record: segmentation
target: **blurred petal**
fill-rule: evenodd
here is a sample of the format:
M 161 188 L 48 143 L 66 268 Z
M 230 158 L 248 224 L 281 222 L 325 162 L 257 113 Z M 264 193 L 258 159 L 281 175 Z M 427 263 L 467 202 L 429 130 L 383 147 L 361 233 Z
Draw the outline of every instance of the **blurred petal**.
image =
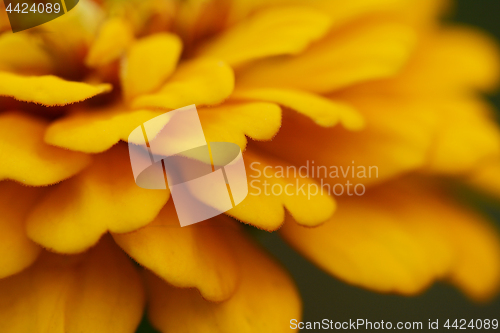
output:
M 234 293 L 240 276 L 237 262 L 230 246 L 221 229 L 228 223 L 229 218 L 221 216 L 187 227 L 181 227 L 172 201 L 164 208 L 155 220 L 146 226 L 133 232 L 124 234 L 114 234 L 115 241 L 135 260 L 174 286 L 185 288 L 193 287 L 198 289 L 204 298 L 211 301 L 222 301 L 227 299 Z
M 265 88 L 262 89 L 256 88 L 255 89 L 241 90 L 237 91 L 232 97 L 236 98 L 253 99 L 279 103 L 280 104 L 293 109 L 300 113 L 305 115 L 310 118 L 317 124 L 321 126 L 328 127 L 334 126 L 340 122 L 348 129 L 354 130 L 358 130 L 362 128 L 364 124 L 363 119 L 354 108 L 347 104 L 330 100 L 317 95 L 297 90 L 287 89 Z
M 0 279 L 17 273 L 29 266 L 36 260 L 40 251 L 40 247 L 31 241 L 27 236 L 25 230 L 25 220 L 27 215 L 34 204 L 44 190 L 36 188 L 31 188 L 22 186 L 13 182 L 5 181 L 0 182 Z
M 229 300 L 219 303 L 208 302 L 202 298 L 196 290 L 176 288 L 170 286 L 160 279 L 150 274 L 146 277 L 149 288 L 149 317 L 154 326 L 164 332 L 213 332 L 230 333 L 237 332 L 241 333 L 252 332 L 273 333 L 290 331 L 289 322 L 291 318 L 301 319 L 301 301 L 297 290 L 289 276 L 278 264 L 246 238 L 240 231 L 221 228 L 220 233 L 229 240 L 240 265 L 241 273 L 241 279 L 234 294 Z
M 88 153 L 98 153 L 106 151 L 121 140 L 127 141 L 128 137 L 133 130 L 148 120 L 160 115 L 163 112 L 144 110 L 128 110 L 122 105 L 117 105 L 112 107 L 99 110 L 93 110 L 89 112 L 82 111 L 66 116 L 51 123 L 45 134 L 45 142 L 55 146 Z
M 308 229 L 299 226 L 289 220 L 281 230 L 284 238 L 307 257 L 328 272 L 350 283 L 381 292 L 395 292 L 405 294 L 414 294 L 422 291 L 437 279 L 451 280 L 473 298 L 480 299 L 491 297 L 500 285 L 500 245 L 497 232 L 479 217 L 448 201 L 444 196 L 429 190 L 417 190 L 415 184 L 410 187 L 385 185 L 375 189 L 369 189 L 365 197 L 348 197 L 340 198 L 338 212 L 331 220 L 316 228 Z
M 13 72 L 19 74 L 27 74 L 38 75 L 49 74 L 55 67 L 49 54 L 42 46 L 41 41 L 34 36 L 26 33 L 21 33 L 11 34 L 7 33 L 0 35 L 0 50 L 3 50 L 0 54 L 0 71 L 4 71 Z
M 328 17 L 319 11 L 306 7 L 283 7 L 263 10 L 232 28 L 221 36 L 208 43 L 202 49 L 199 55 L 223 59 L 232 66 L 236 66 L 257 59 L 272 56 L 287 54 L 297 54 L 303 51 L 310 43 L 319 39 L 327 32 L 331 22 Z
M 133 41 L 134 37 L 132 29 L 127 22 L 119 18 L 115 17 L 109 19 L 103 24 L 97 37 L 93 42 L 85 60 L 86 65 L 90 67 L 99 67 L 108 64 L 117 59 L 122 55 Z
M 63 253 L 75 253 L 84 251 L 96 243 L 103 234 L 108 231 L 117 232 L 129 232 L 137 229 L 152 221 L 169 198 L 168 190 L 155 191 L 144 189 L 136 185 L 131 168 L 128 152 L 126 145 L 119 145 L 104 153 L 96 156 L 94 162 L 83 172 L 75 177 L 60 184 L 49 192 L 30 214 L 27 224 L 27 233 L 31 239 L 49 249 Z
M 91 85 L 86 83 L 67 81 L 54 76 L 22 76 L 5 72 L 0 72 L 0 96 L 12 97 L 21 101 L 30 102 L 50 106 L 67 105 L 85 100 L 100 94 L 106 93 L 112 90 L 112 86 L 108 84 Z
M 167 33 L 161 33 L 146 37 L 137 41 L 131 46 L 122 62 L 121 75 L 121 80 L 126 100 L 128 100 L 142 94 L 150 93 L 159 88 L 174 71 L 181 53 L 182 45 L 180 38 L 175 35 Z
M 426 169 L 427 171 L 450 174 L 457 174 L 470 172 L 480 166 L 485 162 L 495 157 L 500 155 L 500 132 L 495 122 L 494 118 L 489 106 L 480 100 L 470 99 L 459 99 L 444 103 L 436 103 L 439 112 L 440 120 L 439 127 L 434 138 L 432 146 L 429 152 L 429 163 Z
M 234 75 L 232 69 L 224 62 L 212 59 L 202 59 L 191 61 L 181 64 L 177 70 L 159 92 L 153 94 L 141 96 L 134 100 L 132 104 L 133 108 L 151 108 L 176 109 L 187 105 L 196 104 L 197 106 L 206 105 L 213 105 L 221 103 L 231 94 L 234 88 Z
M 32 267 L 18 275 L 0 280 L 0 322 L 2 322 L 2 333 L 46 333 L 115 332 L 134 333 L 141 319 L 145 301 L 144 292 L 140 276 L 126 256 L 113 245 L 111 241 L 107 240 L 83 255 L 70 257 L 51 254 L 46 251 Z
M 362 82 L 392 76 L 398 72 L 407 60 L 414 46 L 414 32 L 406 26 L 391 23 L 377 24 L 366 23 L 331 34 L 311 47 L 303 53 L 295 57 L 271 59 L 259 62 L 252 66 L 248 66 L 238 77 L 238 86 L 242 88 L 266 87 L 299 89 L 313 92 L 324 93 Z
M 0 179 L 12 179 L 27 185 L 39 186 L 53 184 L 70 177 L 78 173 L 88 165 L 90 161 L 90 156 L 80 153 L 72 152 L 45 144 L 43 138 L 47 123 L 43 120 L 19 113 L 12 113 L 11 112 L 0 115 L 0 167 Z

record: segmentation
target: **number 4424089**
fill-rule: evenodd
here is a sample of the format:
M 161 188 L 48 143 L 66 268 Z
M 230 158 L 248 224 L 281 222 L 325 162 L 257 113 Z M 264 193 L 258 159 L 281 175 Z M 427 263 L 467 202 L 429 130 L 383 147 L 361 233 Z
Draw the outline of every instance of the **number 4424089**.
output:
M 56 4 L 48 3 L 42 3 L 34 4 L 30 7 L 28 3 L 18 3 L 13 9 L 11 2 L 5 10 L 10 13 L 15 12 L 22 14 L 35 13 L 45 13 L 49 14 L 54 13 L 60 13 L 61 9 L 61 5 L 57 3 Z
M 468 322 L 464 319 L 455 319 L 452 323 L 449 318 L 444 325 L 445 328 L 450 329 L 487 329 L 485 330 L 492 329 L 498 329 L 499 323 L 498 319 L 492 319 L 494 320 L 486 319 L 479 319 L 475 320 L 473 319 Z

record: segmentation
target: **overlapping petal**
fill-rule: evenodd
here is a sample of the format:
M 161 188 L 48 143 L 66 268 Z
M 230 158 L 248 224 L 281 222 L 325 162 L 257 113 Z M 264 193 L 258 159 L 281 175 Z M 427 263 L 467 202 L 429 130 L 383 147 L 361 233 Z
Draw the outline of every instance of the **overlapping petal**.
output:
M 0 36 L 0 50 L 3 50 L 0 54 L 0 71 L 6 71 L 21 74 L 42 75 L 51 73 L 54 69 L 54 63 L 48 52 L 41 46 L 40 39 L 35 36 L 25 33 L 10 34 L 6 33 L 1 35 Z
M 321 126 L 328 127 L 341 123 L 348 129 L 353 130 L 358 130 L 362 128 L 364 124 L 362 116 L 351 106 L 345 103 L 333 101 L 320 96 L 302 91 L 290 89 L 266 88 L 245 89 L 237 91 L 233 95 L 234 98 L 238 98 L 260 100 L 278 103 L 282 105 L 293 109 L 300 113 L 305 115 L 313 120 L 317 124 Z
M 57 120 L 51 123 L 46 132 L 44 138 L 46 142 L 52 145 L 78 151 L 89 153 L 98 153 L 106 151 L 121 140 L 127 141 L 128 137 L 133 130 L 148 120 L 160 115 L 163 113 L 159 111 L 141 110 L 128 110 L 124 105 L 116 105 L 112 107 L 89 111 L 81 110 Z
M 0 72 L 0 96 L 12 97 L 18 100 L 40 104 L 47 106 L 58 106 L 71 104 L 85 100 L 100 94 L 106 93 L 112 90 L 111 84 L 99 84 L 95 85 L 79 82 L 68 81 L 52 75 L 38 76 L 23 76 L 11 73 L 4 72 Z
M 393 23 L 378 23 L 372 24 L 368 22 L 332 33 L 296 57 L 266 59 L 244 69 L 238 77 L 238 85 L 243 88 L 262 88 L 267 87 L 296 89 L 320 93 L 325 93 L 361 82 L 393 76 L 398 73 L 406 62 L 414 48 L 415 40 L 414 32 L 405 25 Z
M 211 332 L 215 331 L 225 333 L 239 332 L 243 333 L 250 332 L 285 332 L 290 330 L 289 325 L 290 318 L 300 319 L 301 304 L 297 289 L 288 275 L 279 265 L 251 242 L 238 229 L 229 228 L 219 230 L 230 242 L 239 264 L 241 271 L 241 280 L 233 296 L 229 299 L 220 303 L 209 302 L 202 298 L 196 290 L 176 288 L 170 286 L 160 279 L 150 274 L 146 277 L 149 288 L 149 317 L 154 326 L 164 332 Z
M 2 181 L 0 184 L 0 279 L 18 273 L 33 263 L 40 253 L 40 247 L 30 240 L 27 236 L 25 230 L 26 217 L 36 201 L 43 193 L 44 189 L 24 187 L 9 181 Z
M 205 299 L 217 302 L 224 301 L 231 297 L 237 287 L 240 278 L 240 272 L 235 255 L 225 233 L 227 223 L 232 223 L 228 217 L 220 216 L 189 227 L 181 227 L 172 200 L 165 207 L 154 221 L 143 228 L 130 233 L 122 234 L 113 234 L 114 239 L 130 256 L 140 264 L 149 269 L 172 285 L 183 288 L 197 288 Z
M 85 60 L 86 65 L 90 67 L 99 67 L 110 63 L 115 60 L 119 59 L 131 44 L 133 41 L 134 37 L 132 29 L 129 24 L 129 23 L 118 17 L 114 17 L 107 20 L 100 29 L 99 34 L 92 44 Z
M 480 217 L 449 201 L 441 194 L 429 189 L 419 189 L 413 184 L 411 188 L 400 184 L 387 184 L 378 188 L 370 189 L 364 197 L 346 197 L 339 199 L 339 209 L 333 218 L 321 226 L 313 229 L 304 228 L 289 220 L 281 230 L 285 239 L 307 257 L 330 273 L 350 283 L 381 292 L 394 292 L 406 294 L 414 294 L 420 292 L 435 280 L 448 280 L 457 285 L 473 298 L 482 300 L 492 296 L 500 284 L 500 244 L 498 233 Z
M 105 153 L 95 156 L 93 163 L 82 173 L 54 187 L 31 212 L 27 222 L 27 232 L 30 238 L 39 244 L 54 251 L 64 253 L 76 253 L 84 251 L 95 244 L 105 232 L 130 232 L 143 226 L 152 221 L 169 198 L 169 190 L 146 190 L 136 185 L 132 171 L 126 145 L 118 145 Z
M 179 37 L 173 34 L 167 33 L 159 33 L 139 40 L 132 44 L 122 62 L 120 75 L 123 89 L 126 101 L 143 94 L 150 93 L 159 88 L 174 71 L 180 56 L 182 49 L 182 43 Z
M 20 113 L 14 112 L 0 114 L 0 179 L 12 179 L 27 185 L 39 186 L 53 184 L 70 177 L 78 173 L 88 165 L 90 161 L 90 157 L 84 154 L 76 152 L 72 152 L 59 148 L 48 145 L 43 142 L 43 135 L 48 125 L 47 121 Z
M 213 105 L 221 103 L 230 96 L 234 88 L 234 74 L 232 70 L 225 62 L 208 58 L 201 58 L 181 64 L 177 70 L 163 87 L 157 93 L 141 96 L 133 101 L 132 107 L 137 108 L 149 108 L 176 109 L 187 105 L 196 104 L 197 106 L 208 105 Z
M 141 319 L 145 300 L 141 278 L 128 258 L 108 239 L 81 256 L 68 257 L 44 252 L 34 265 L 20 274 L 0 280 L 0 320 L 3 333 L 45 333 L 115 332 L 134 333 Z
M 237 66 L 259 58 L 288 54 L 297 54 L 304 51 L 306 47 L 326 34 L 331 23 L 330 18 L 319 11 L 306 7 L 283 7 L 265 9 L 255 14 L 206 44 L 199 53 L 200 56 L 206 56 L 221 59 L 233 66 Z

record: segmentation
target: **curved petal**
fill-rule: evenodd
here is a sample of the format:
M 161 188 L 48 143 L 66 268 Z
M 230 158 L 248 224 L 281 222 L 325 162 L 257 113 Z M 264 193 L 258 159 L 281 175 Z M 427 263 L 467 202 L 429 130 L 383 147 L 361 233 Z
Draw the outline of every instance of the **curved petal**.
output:
M 90 156 L 76 152 L 72 152 L 45 144 L 43 138 L 47 123 L 43 120 L 19 113 L 14 113 L 8 112 L 0 115 L 0 159 L 2 162 L 0 165 L 0 179 L 9 178 L 27 185 L 39 186 L 53 184 L 70 177 L 78 173 L 86 167 L 90 162 Z
M 42 75 L 51 73 L 54 68 L 54 64 L 48 52 L 40 45 L 40 41 L 34 36 L 26 33 L 6 34 L 0 35 L 0 50 L 3 50 L 0 54 L 0 71 L 6 71 L 19 74 L 36 75 Z
M 0 322 L 2 322 L 2 331 L 8 333 L 42 333 L 46 332 L 59 333 L 101 332 L 105 333 L 124 332 L 133 333 L 141 321 L 145 299 L 141 278 L 130 260 L 107 239 L 84 255 L 68 257 L 45 252 L 32 267 L 18 275 L 0 280 Z
M 113 17 L 104 22 L 97 37 L 93 42 L 88 52 L 85 62 L 88 67 L 98 67 L 108 64 L 117 59 L 122 55 L 133 41 L 134 37 L 132 29 L 128 23 L 121 18 Z
M 364 197 L 346 197 L 339 200 L 338 212 L 331 220 L 316 228 L 309 229 L 301 227 L 291 221 L 287 222 L 281 230 L 283 237 L 308 258 L 330 273 L 350 283 L 381 292 L 395 292 L 405 294 L 413 294 L 421 292 L 435 280 L 449 280 L 463 289 L 467 294 L 476 299 L 484 299 L 493 296 L 500 285 L 500 243 L 497 232 L 479 217 L 453 203 L 449 202 L 446 197 L 430 189 L 419 189 L 414 185 L 409 186 L 389 184 L 370 189 Z
M 246 68 L 238 76 L 238 86 L 242 88 L 258 88 L 267 87 L 296 89 L 319 93 L 325 93 L 363 82 L 392 76 L 399 72 L 408 59 L 414 48 L 415 33 L 406 26 L 392 23 L 374 24 L 370 22 L 332 33 L 327 37 L 312 46 L 300 55 L 288 58 L 279 58 L 264 60 Z
M 200 120 L 204 131 L 207 142 L 232 142 L 238 144 L 243 152 L 246 149 L 247 141 L 247 136 L 255 140 L 267 141 L 272 139 L 280 129 L 281 125 L 281 109 L 276 104 L 268 103 L 251 103 L 231 104 L 208 108 L 199 108 L 199 114 Z
M 17 273 L 29 266 L 35 261 L 40 252 L 40 247 L 31 241 L 27 236 L 25 230 L 26 217 L 36 201 L 44 191 L 43 189 L 25 187 L 8 181 L 0 182 L 0 279 Z
M 44 138 L 46 142 L 52 145 L 72 150 L 90 153 L 98 153 L 106 151 L 121 140 L 126 142 L 131 132 L 146 121 L 162 114 L 162 112 L 145 110 L 128 110 L 123 105 L 113 106 L 114 107 L 88 112 L 83 111 L 68 115 L 51 123 L 46 132 Z
M 204 300 L 195 290 L 175 288 L 168 285 L 163 281 L 149 273 L 147 277 L 147 283 L 149 287 L 149 317 L 154 326 L 164 332 L 213 332 L 230 333 L 237 332 L 246 333 L 252 332 L 273 333 L 289 331 L 289 322 L 291 318 L 301 319 L 301 301 L 297 290 L 287 273 L 273 260 L 251 242 L 237 229 L 220 230 L 231 243 L 241 268 L 241 280 L 234 295 L 229 299 L 221 303 L 214 303 Z M 195 316 L 198 320 L 189 320 Z
M 281 7 L 262 10 L 229 30 L 221 36 L 206 44 L 201 50 L 200 55 L 222 59 L 232 66 L 237 66 L 256 59 L 285 54 L 297 54 L 303 51 L 308 45 L 324 36 L 327 32 L 331 23 L 329 17 L 321 12 L 307 7 L 293 7 L 281 6 Z
M 89 168 L 77 176 L 58 185 L 48 193 L 29 215 L 27 225 L 27 233 L 31 239 L 45 247 L 61 253 L 75 253 L 84 251 L 96 243 L 106 231 L 119 232 L 129 232 L 137 229 L 152 221 L 169 198 L 169 190 L 154 191 L 141 188 L 135 184 L 126 145 L 119 145 L 104 153 L 96 156 L 94 161 Z
M 231 68 L 225 63 L 219 60 L 202 58 L 181 64 L 177 70 L 159 92 L 138 97 L 132 103 L 132 107 L 137 108 L 149 108 L 176 109 L 187 105 L 196 104 L 197 106 L 206 105 L 213 105 L 221 103 L 231 94 L 234 88 L 234 74 Z
M 345 103 L 333 101 L 318 95 L 313 94 L 298 90 L 288 89 L 266 88 L 256 89 L 247 89 L 237 90 L 233 95 L 234 98 L 252 99 L 278 103 L 295 110 L 300 113 L 310 118 L 317 124 L 321 126 L 328 127 L 334 126 L 340 122 L 348 129 L 353 130 L 360 130 L 365 125 L 362 116 L 352 107 Z
M 174 71 L 182 50 L 182 43 L 179 37 L 173 34 L 167 33 L 159 33 L 136 41 L 129 49 L 122 63 L 120 75 L 126 101 L 143 94 L 150 93 L 159 88 Z
M 283 224 L 285 217 L 285 208 L 300 224 L 308 226 L 315 226 L 327 220 L 333 213 L 335 209 L 335 201 L 314 181 L 302 175 L 298 169 L 277 159 L 258 154 L 252 151 L 246 151 L 243 157 L 247 172 L 247 178 L 249 186 L 249 192 L 246 198 L 237 206 L 226 212 L 230 216 L 261 229 L 270 231 L 276 230 Z M 192 193 L 200 200 L 206 203 L 211 203 L 211 197 L 204 197 L 205 193 Z
M 18 100 L 40 104 L 47 106 L 61 106 L 83 101 L 100 94 L 106 93 L 112 90 L 112 86 L 108 84 L 91 85 L 86 83 L 78 82 L 70 82 L 54 76 L 49 75 L 45 76 L 23 76 L 5 72 L 0 72 L 0 96 L 12 97 Z
M 174 286 L 185 288 L 193 287 L 198 289 L 205 299 L 218 302 L 226 300 L 233 294 L 237 286 L 240 276 L 237 262 L 228 241 L 224 236 L 223 230 L 230 219 L 222 216 L 188 227 L 181 227 L 172 201 L 164 207 L 155 220 L 143 228 L 130 233 L 122 234 L 113 234 L 115 241 L 135 260 Z

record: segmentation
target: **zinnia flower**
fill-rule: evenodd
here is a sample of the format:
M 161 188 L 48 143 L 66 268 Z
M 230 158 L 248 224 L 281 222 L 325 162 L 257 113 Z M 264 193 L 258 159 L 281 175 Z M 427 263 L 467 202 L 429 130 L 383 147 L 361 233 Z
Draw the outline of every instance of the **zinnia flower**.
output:
M 474 300 L 494 298 L 500 282 L 500 245 L 497 233 L 484 217 L 454 200 L 449 184 L 457 181 L 499 195 L 500 131 L 480 94 L 496 87 L 499 71 L 497 46 L 478 31 L 439 23 L 448 3 L 434 0 L 186 0 L 81 1 L 71 12 L 49 23 L 13 35 L 3 7 L 0 11 L 0 322 L 1 332 L 135 332 L 145 310 L 151 323 L 162 332 L 278 332 L 290 330 L 289 319 L 301 319 L 301 299 L 289 274 L 247 236 L 241 222 L 260 229 L 279 232 L 290 245 L 324 270 L 347 283 L 380 292 L 416 295 L 438 280 L 451 282 Z M 169 192 L 143 189 L 135 184 L 125 141 L 132 130 L 157 115 L 196 103 L 207 142 L 233 142 L 241 147 L 249 176 L 261 195 L 250 195 L 227 214 L 181 229 Z M 324 190 L 306 194 L 299 188 L 339 184 L 336 178 L 323 179 L 320 175 L 280 175 L 277 171 L 312 163 L 340 168 L 377 166 L 377 177 L 361 177 L 367 193 L 338 196 Z M 291 191 L 265 194 L 264 181 Z M 344 179 L 358 184 L 358 175 L 347 172 Z M 200 201 L 210 201 L 196 192 Z

